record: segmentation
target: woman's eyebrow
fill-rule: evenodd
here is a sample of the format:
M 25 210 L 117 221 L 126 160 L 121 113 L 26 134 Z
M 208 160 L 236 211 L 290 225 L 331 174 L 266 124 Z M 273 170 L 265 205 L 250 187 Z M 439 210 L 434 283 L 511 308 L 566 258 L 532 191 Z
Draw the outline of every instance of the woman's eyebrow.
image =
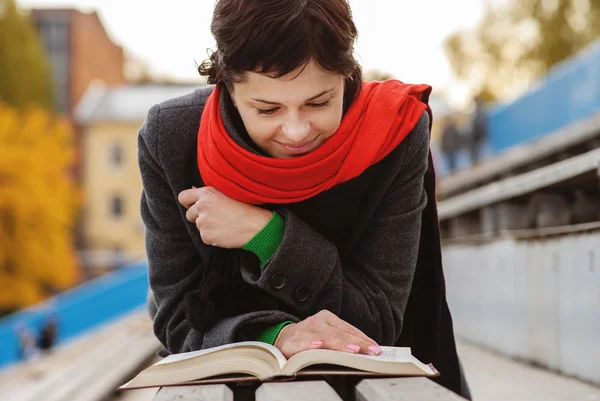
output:
M 335 88 L 335 87 L 328 89 L 321 92 L 314 96 L 313 96 L 304 102 L 308 102 L 316 99 L 328 93 L 332 92 Z M 281 103 L 272 101 L 256 98 L 251 98 L 251 100 L 271 105 L 278 105 Z

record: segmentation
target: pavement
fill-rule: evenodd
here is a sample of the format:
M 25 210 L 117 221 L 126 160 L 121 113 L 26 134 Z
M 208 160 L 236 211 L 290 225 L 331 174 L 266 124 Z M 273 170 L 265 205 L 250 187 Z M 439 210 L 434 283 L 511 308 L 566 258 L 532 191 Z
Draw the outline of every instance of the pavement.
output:
M 511 359 L 499 354 L 477 346 L 464 341 L 457 340 L 458 352 L 464 367 L 467 380 L 471 390 L 473 401 L 600 401 L 600 386 L 596 386 L 520 362 Z M 598 365 L 600 369 L 600 360 Z

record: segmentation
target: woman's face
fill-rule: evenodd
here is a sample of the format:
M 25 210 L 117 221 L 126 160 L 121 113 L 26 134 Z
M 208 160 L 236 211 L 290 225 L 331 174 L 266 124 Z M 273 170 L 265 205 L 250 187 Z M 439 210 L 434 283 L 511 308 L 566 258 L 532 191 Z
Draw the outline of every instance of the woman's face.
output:
M 255 72 L 245 72 L 244 83 L 233 83 L 232 99 L 253 142 L 270 156 L 277 158 L 290 158 L 306 154 L 316 149 L 328 138 L 335 133 L 341 122 L 343 110 L 344 80 L 343 75 L 323 71 L 311 60 L 303 70 L 300 68 L 280 78 L 275 79 Z

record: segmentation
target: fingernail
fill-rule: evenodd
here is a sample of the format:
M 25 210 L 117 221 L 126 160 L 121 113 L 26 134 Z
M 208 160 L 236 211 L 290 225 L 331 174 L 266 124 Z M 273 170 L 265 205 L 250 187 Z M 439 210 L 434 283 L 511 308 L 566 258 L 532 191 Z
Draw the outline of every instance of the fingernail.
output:
M 382 351 L 379 346 L 374 345 L 372 345 L 368 347 L 368 349 L 372 354 L 379 355 Z
M 360 351 L 360 347 L 358 345 L 352 344 L 348 344 L 347 348 L 355 352 L 356 352 Z
M 312 343 L 310 343 L 314 346 L 320 346 L 322 345 L 322 341 L 312 341 Z

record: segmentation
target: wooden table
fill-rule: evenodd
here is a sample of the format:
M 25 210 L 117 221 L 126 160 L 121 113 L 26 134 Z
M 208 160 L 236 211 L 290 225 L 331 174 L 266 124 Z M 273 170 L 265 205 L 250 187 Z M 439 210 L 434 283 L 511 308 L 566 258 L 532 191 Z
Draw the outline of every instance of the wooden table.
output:
M 235 393 L 225 384 L 213 385 L 166 387 L 160 389 L 152 401 L 299 401 L 343 401 L 328 383 L 320 380 L 272 383 L 265 383 L 251 387 L 235 387 Z M 363 379 L 355 388 L 356 401 L 463 401 L 465 399 L 426 378 L 383 378 L 381 379 Z

